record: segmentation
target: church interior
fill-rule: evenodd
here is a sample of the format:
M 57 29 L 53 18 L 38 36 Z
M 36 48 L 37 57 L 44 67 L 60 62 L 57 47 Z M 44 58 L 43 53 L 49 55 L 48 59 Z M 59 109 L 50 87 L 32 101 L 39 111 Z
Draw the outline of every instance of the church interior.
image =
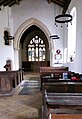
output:
M 82 119 L 82 45 L 81 47 L 82 41 L 82 16 L 81 12 L 82 6 L 82 0 L 24 0 L 0 0 L 0 103 L 0 119 L 71 119 L 75 118 L 76 119 Z

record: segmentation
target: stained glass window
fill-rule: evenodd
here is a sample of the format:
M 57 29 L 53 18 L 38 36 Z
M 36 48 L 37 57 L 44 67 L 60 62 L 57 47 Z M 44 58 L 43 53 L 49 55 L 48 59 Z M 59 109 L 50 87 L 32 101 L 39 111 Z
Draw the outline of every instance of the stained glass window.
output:
M 28 61 L 45 61 L 45 56 L 46 52 L 45 54 L 46 50 L 45 48 L 45 44 L 43 40 L 43 38 L 42 40 L 39 36 L 35 35 L 36 36 L 31 39 L 29 44 L 28 45 Z

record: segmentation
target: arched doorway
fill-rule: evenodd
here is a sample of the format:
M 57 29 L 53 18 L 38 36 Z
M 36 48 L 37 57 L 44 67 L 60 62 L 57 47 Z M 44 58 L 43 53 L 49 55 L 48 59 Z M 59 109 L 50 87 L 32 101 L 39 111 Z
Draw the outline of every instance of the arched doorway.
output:
M 27 62 L 28 60 L 27 52 L 26 48 L 28 45 L 28 44 L 32 38 L 36 35 L 43 40 L 46 47 L 46 55 L 45 59 L 46 57 L 45 61 L 48 63 L 44 63 L 43 61 L 43 65 L 41 61 L 41 64 L 38 66 L 49 66 L 50 62 L 49 64 L 50 60 L 50 55 L 51 53 L 49 52 L 50 46 L 50 41 L 49 43 L 50 37 L 49 38 L 50 34 L 50 33 L 46 26 L 42 23 L 36 19 L 34 18 L 32 18 L 28 20 L 21 25 L 17 31 L 15 35 L 14 44 L 14 48 L 15 50 L 14 55 L 15 61 L 14 59 L 14 64 L 16 64 L 14 67 L 15 70 L 20 68 L 21 67 L 25 68 L 24 67 L 24 61 Z M 19 61 L 19 65 L 18 63 Z M 31 64 L 33 64 L 32 62 Z M 35 64 L 36 66 L 36 63 Z M 44 65 L 45 64 L 47 65 Z
M 29 27 L 23 34 L 20 40 L 20 45 L 21 51 L 20 55 L 21 53 L 20 59 L 21 57 L 22 67 L 27 71 L 32 71 L 36 72 L 34 71 L 39 71 L 40 67 L 43 66 L 50 66 L 50 58 L 49 45 L 48 41 L 44 33 L 41 29 L 34 25 L 33 25 Z

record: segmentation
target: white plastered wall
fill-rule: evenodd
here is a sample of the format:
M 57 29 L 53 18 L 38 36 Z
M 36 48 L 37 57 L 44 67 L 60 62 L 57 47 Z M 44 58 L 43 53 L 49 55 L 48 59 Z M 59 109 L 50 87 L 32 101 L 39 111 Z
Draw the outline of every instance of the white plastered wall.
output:
M 4 46 L 3 39 L 3 35 L 4 27 L 7 26 L 8 22 L 7 17 L 8 17 L 7 13 L 6 8 L 2 11 L 0 11 L 0 65 L 1 69 L 0 70 L 4 70 L 3 66 L 5 65 L 5 60 L 8 58 L 12 60 L 12 70 L 16 70 L 19 69 L 19 51 L 20 39 L 25 30 L 31 26 L 31 25 L 35 25 L 39 27 L 45 34 L 48 40 L 49 41 L 49 37 L 52 33 L 52 29 L 54 24 L 55 16 L 59 13 L 60 7 L 56 5 L 55 5 L 52 3 L 50 4 L 49 5 L 47 0 L 35 0 L 35 3 L 34 0 L 22 0 L 19 5 L 15 5 L 12 7 L 11 7 L 10 24 L 11 29 L 12 33 L 15 38 L 14 40 L 14 44 L 13 46 L 13 41 L 11 46 Z M 59 33 L 61 37 L 60 42 L 61 42 L 58 47 L 62 47 L 60 48 L 63 49 L 63 38 L 62 31 L 61 33 L 59 28 L 58 33 Z M 53 66 L 54 60 L 54 59 L 52 60 L 53 56 L 54 58 L 54 54 L 50 53 L 50 60 L 51 64 L 49 65 Z M 49 42 L 50 49 L 51 52 L 55 50 L 55 49 L 52 48 L 53 41 Z M 58 8 L 58 12 L 57 10 Z M 56 31 L 55 32 L 56 34 Z M 55 46 L 56 48 L 56 45 Z
M 82 7 L 82 0 L 72 0 L 69 7 L 69 11 L 71 11 L 73 7 L 76 7 L 76 51 L 74 61 L 71 63 L 67 63 L 64 65 L 68 66 L 71 71 L 73 71 L 77 72 L 82 73 L 82 13 L 81 15 Z M 67 41 L 68 35 L 67 37 L 67 33 L 65 30 L 66 34 L 65 32 L 65 38 L 67 38 L 63 40 L 65 40 L 64 47 L 65 49 L 67 46 Z
M 35 24 L 37 26 L 44 32 L 48 39 L 48 41 L 50 40 L 49 37 L 51 33 L 52 35 L 52 30 L 55 23 L 55 16 L 59 13 L 61 8 L 57 5 L 52 4 L 54 3 L 48 4 L 48 2 L 47 1 L 41 0 L 35 0 L 35 4 L 33 0 L 29 0 L 27 1 L 25 0 L 21 2 L 20 6 L 16 6 L 12 8 L 13 13 L 12 11 L 12 13 L 14 17 L 14 23 L 15 23 L 14 27 L 14 31 L 16 31 L 15 35 L 16 35 L 15 37 L 16 41 L 15 39 L 15 43 L 14 47 L 17 46 L 15 49 L 19 48 L 19 45 L 20 39 L 25 30 L 31 26 L 31 25 Z M 62 56 L 63 54 L 63 40 L 62 29 L 61 31 L 59 27 L 58 32 L 56 32 L 56 29 L 54 32 L 59 34 L 61 38 L 60 39 L 60 43 L 56 44 L 58 43 L 54 44 L 55 45 L 53 49 L 53 42 L 52 40 L 50 44 L 50 41 L 49 44 L 50 48 L 49 46 L 51 53 L 50 51 L 50 66 L 55 66 L 54 63 L 54 59 L 55 50 L 58 48 L 60 48 L 62 52 Z M 27 24 L 23 24 L 24 21 Z M 22 32 L 20 34 L 20 28 Z M 52 51 L 53 51 L 54 51 L 53 54 Z M 18 31 L 17 29 L 18 26 Z
M 2 71 L 3 70 L 4 71 L 5 70 L 4 65 L 6 64 L 6 60 L 9 60 L 7 59 L 11 60 L 12 64 L 12 70 L 14 65 L 13 63 L 15 62 L 13 62 L 14 58 L 13 41 L 11 41 L 11 45 L 5 45 L 4 42 L 4 31 L 7 27 L 8 28 L 11 30 L 11 35 L 13 31 L 12 32 L 13 26 L 13 22 L 11 12 L 11 8 L 7 7 L 6 7 L 4 8 L 0 11 L 0 70 Z M 8 23 L 9 21 L 9 25 Z

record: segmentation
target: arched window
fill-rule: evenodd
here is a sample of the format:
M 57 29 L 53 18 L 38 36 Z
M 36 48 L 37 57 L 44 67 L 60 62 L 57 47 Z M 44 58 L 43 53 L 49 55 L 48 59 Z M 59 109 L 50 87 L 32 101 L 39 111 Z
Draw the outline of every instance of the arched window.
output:
M 74 7 L 71 12 L 70 14 L 71 14 L 73 18 L 72 22 L 72 26 L 69 22 L 68 27 L 68 62 L 70 62 L 70 58 L 72 58 L 72 60 L 73 60 L 75 56 L 76 44 L 76 8 Z
M 44 39 L 42 39 L 37 35 L 35 35 L 30 41 L 30 43 L 28 45 L 28 61 L 45 61 L 45 50 L 46 52 L 45 48 L 45 44 L 43 40 Z

